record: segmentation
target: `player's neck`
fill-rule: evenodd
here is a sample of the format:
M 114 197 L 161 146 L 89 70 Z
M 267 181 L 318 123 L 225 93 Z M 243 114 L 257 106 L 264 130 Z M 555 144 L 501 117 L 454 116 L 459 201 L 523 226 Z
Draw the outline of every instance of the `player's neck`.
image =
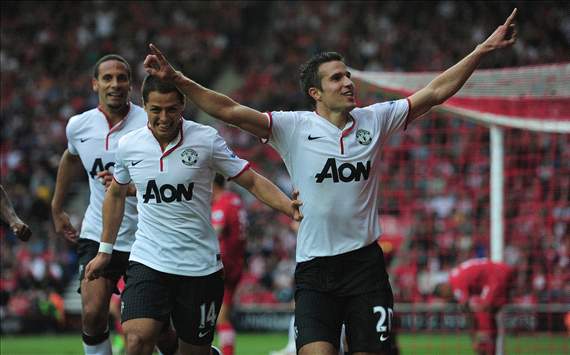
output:
M 155 137 L 159 143 L 160 146 L 162 151 L 165 151 L 169 144 L 177 138 L 178 132 L 174 133 L 173 132 L 172 136 L 164 138 L 157 137 L 155 134 Z
M 350 120 L 349 111 L 335 111 L 328 108 L 322 105 L 317 105 L 315 110 L 318 115 L 326 119 L 330 122 L 337 127 L 342 130 Z
M 182 118 L 176 125 L 176 129 L 171 132 L 168 136 L 160 136 L 158 135 L 153 132 L 163 152 L 164 151 L 165 151 L 168 146 L 172 143 L 174 143 L 177 138 L 180 134 L 180 140 L 184 139 L 181 137 L 182 131 L 181 133 Z
M 116 125 L 119 122 L 128 114 L 130 108 L 128 104 L 125 105 L 118 108 L 112 108 L 106 105 L 102 104 L 99 107 L 105 114 L 112 126 Z

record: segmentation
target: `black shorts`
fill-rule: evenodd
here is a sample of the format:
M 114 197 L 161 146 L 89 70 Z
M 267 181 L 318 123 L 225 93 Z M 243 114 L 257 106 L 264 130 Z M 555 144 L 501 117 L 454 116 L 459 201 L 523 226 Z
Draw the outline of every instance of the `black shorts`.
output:
M 119 295 L 120 293 L 116 285 L 120 277 L 124 275 L 129 265 L 129 252 L 125 252 L 114 250 L 113 251 L 110 263 L 106 266 L 101 275 L 101 276 L 111 280 L 115 286 L 114 293 Z M 99 243 L 89 239 L 80 238 L 78 241 L 78 248 L 77 248 L 79 267 L 79 278 L 80 284 L 84 277 L 86 265 L 97 255 L 99 247 Z M 76 292 L 81 293 L 80 285 Z
M 194 345 L 203 345 L 210 344 L 213 340 L 216 322 L 222 302 L 224 292 L 223 271 L 219 271 L 209 275 L 196 277 L 170 274 L 157 271 L 137 262 L 131 262 L 127 271 L 126 284 L 122 297 L 121 317 L 123 322 L 133 319 L 144 318 L 150 318 L 165 322 L 171 319 L 178 336 L 184 342 Z
M 338 348 L 342 323 L 346 325 L 347 339 L 351 352 L 366 352 L 387 351 L 393 347 L 391 329 L 393 317 L 393 296 L 385 266 L 383 253 L 378 244 L 375 242 L 369 246 L 337 256 L 321 257 L 298 264 L 295 273 L 296 290 L 295 295 L 295 325 L 297 350 L 309 343 L 320 341 L 326 341 Z

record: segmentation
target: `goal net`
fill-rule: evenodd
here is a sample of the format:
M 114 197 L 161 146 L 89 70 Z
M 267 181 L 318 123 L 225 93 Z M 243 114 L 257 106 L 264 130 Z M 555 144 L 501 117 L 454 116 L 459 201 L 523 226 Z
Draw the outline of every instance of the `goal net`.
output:
M 388 254 L 393 256 L 390 272 L 399 314 L 398 325 L 403 334 L 450 336 L 452 340 L 423 342 L 411 353 L 462 353 L 465 338 L 468 346 L 469 320 L 452 305 L 437 303 L 433 293 L 434 287 L 451 268 L 470 257 L 487 257 L 514 265 L 517 274 L 511 303 L 502 312 L 500 326 L 505 335 L 503 354 L 570 353 L 567 337 L 570 325 L 570 151 L 570 63 L 561 64 L 493 70 L 478 70 L 455 96 L 409 126 L 404 134 L 396 135 L 383 148 L 382 200 L 381 217 L 384 233 L 381 243 Z M 430 82 L 438 73 L 366 72 L 352 70 L 363 105 L 408 96 Z

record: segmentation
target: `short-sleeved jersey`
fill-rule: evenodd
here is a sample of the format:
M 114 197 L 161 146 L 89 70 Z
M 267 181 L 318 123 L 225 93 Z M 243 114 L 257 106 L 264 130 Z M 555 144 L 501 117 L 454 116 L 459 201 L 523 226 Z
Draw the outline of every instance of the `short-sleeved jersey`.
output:
M 139 220 L 136 238 L 131 251 L 130 260 L 139 262 L 158 271 L 177 275 L 196 276 L 208 275 L 219 270 L 222 266 L 218 240 L 210 221 L 211 213 L 212 184 L 216 172 L 231 178 L 236 177 L 248 168 L 249 163 L 235 155 L 213 128 L 182 119 L 181 129 L 176 139 L 163 150 L 149 128 L 144 127 L 120 139 L 114 175 L 115 180 L 122 185 L 132 180 L 137 189 Z
M 512 276 L 512 268 L 503 263 L 497 263 L 485 258 L 479 258 L 465 261 L 451 271 L 449 278 L 449 282 L 452 288 L 454 296 L 459 303 L 464 303 L 468 302 L 470 297 L 476 296 L 482 305 L 490 305 L 499 306 L 505 303 L 507 300 L 509 284 Z
M 119 139 L 129 132 L 145 126 L 147 122 L 146 112 L 140 107 L 131 103 L 129 111 L 125 118 L 112 127 L 104 113 L 98 108 L 93 109 L 72 117 L 68 122 L 66 129 L 66 133 L 68 141 L 68 150 L 70 154 L 78 155 L 88 176 L 90 192 L 89 205 L 85 213 L 80 234 L 81 238 L 93 240 L 99 243 L 102 232 L 102 208 L 105 192 L 105 186 L 97 180 L 97 173 L 106 170 L 112 171 L 115 164 L 115 154 Z M 125 215 L 118 233 L 118 238 L 114 248 L 120 251 L 130 252 L 137 224 L 136 198 L 128 197 L 125 206 Z
M 212 224 L 215 229 L 219 230 L 218 235 L 223 263 L 226 268 L 242 268 L 245 251 L 246 239 L 247 214 L 243 206 L 241 198 L 236 194 L 225 190 L 215 202 L 213 200 L 211 218 Z
M 273 112 L 269 114 L 271 134 L 269 142 L 280 154 L 292 179 L 293 186 L 300 191 L 300 198 L 303 202 L 302 210 L 304 217 L 299 227 L 296 255 L 297 262 L 307 261 L 316 257 L 336 255 L 354 250 L 373 243 L 380 236 L 381 231 L 378 220 L 379 206 L 378 196 L 380 183 L 381 148 L 391 134 L 404 127 L 409 109 L 408 101 L 404 99 L 354 109 L 349 113 L 352 119 L 342 130 L 315 112 L 302 111 L 292 112 Z

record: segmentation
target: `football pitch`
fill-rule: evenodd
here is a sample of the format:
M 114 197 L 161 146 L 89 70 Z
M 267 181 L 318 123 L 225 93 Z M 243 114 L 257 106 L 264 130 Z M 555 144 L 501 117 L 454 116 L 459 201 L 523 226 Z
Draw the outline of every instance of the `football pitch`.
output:
M 66 335 L 24 336 L 0 336 L 0 355 L 82 355 L 83 351 L 79 335 Z M 402 355 L 429 355 L 433 354 L 440 355 L 469 355 L 474 354 L 471 349 L 469 336 L 461 334 L 427 334 L 399 334 L 398 339 Z M 568 337 L 563 335 L 549 335 L 538 334 L 527 336 L 506 337 L 504 355 L 518 354 L 539 355 L 543 354 L 554 355 L 565 355 L 570 353 L 570 342 Z M 283 348 L 287 341 L 286 333 L 238 333 L 236 355 L 268 355 L 270 351 Z

